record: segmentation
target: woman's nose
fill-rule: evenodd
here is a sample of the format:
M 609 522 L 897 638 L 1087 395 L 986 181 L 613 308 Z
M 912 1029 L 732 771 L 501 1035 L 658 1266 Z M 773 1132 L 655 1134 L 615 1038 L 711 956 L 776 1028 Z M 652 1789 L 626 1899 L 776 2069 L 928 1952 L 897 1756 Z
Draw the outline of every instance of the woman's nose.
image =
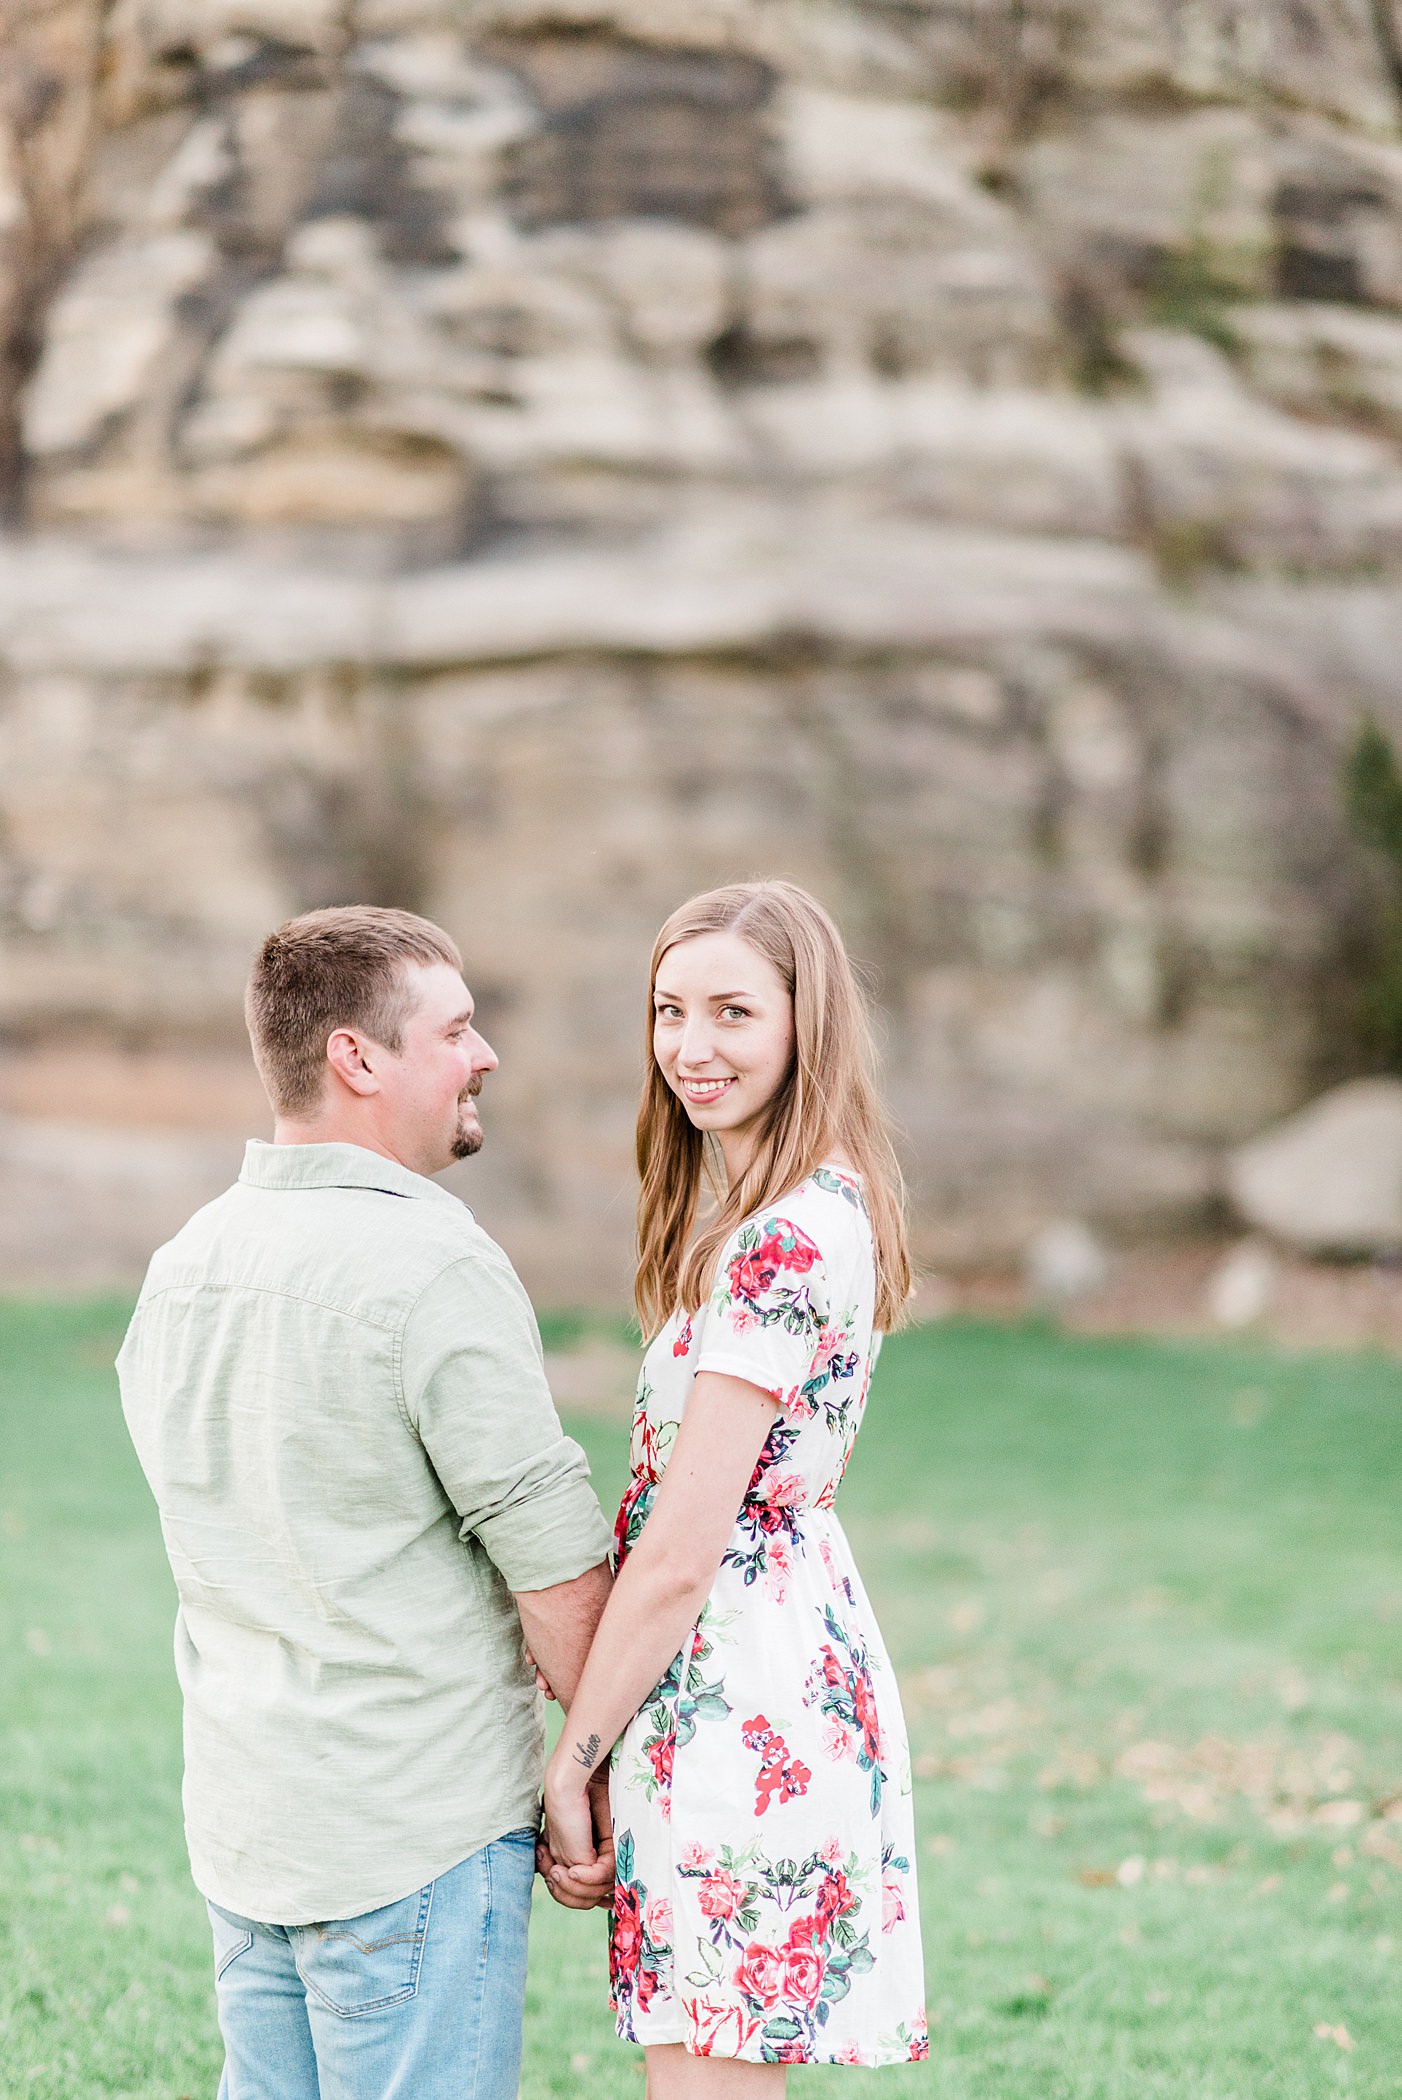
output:
M 692 1019 L 684 1027 L 678 1054 L 678 1063 L 688 1068 L 705 1066 L 713 1053 L 709 1021 L 704 1019 Z

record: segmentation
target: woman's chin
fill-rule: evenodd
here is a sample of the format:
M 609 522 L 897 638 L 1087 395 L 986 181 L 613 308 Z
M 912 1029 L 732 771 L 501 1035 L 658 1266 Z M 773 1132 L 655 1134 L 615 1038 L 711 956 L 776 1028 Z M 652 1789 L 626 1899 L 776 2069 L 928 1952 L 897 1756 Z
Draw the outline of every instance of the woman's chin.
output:
M 736 1127 L 742 1119 L 732 1111 L 728 1113 L 728 1104 L 713 1103 L 707 1104 L 693 1103 L 682 1097 L 682 1104 L 689 1119 L 694 1126 L 710 1134 L 718 1136 L 724 1132 Z

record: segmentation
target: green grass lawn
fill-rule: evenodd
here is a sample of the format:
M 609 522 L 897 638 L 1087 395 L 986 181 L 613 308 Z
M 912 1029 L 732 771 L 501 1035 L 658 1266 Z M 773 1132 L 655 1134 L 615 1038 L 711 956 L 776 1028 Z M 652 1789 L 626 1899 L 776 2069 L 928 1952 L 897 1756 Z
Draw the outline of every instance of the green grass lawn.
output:
M 902 1337 L 886 1354 L 841 1508 L 902 1675 L 915 1754 L 932 2061 L 901 2071 L 796 2073 L 795 2094 L 926 2094 L 944 2100 L 1257 2100 L 1393 2099 L 1402 2085 L 1402 1375 L 1386 1360 L 1064 1338 L 1043 1329 L 948 1325 Z M 0 2092 L 44 2099 L 212 2100 L 218 2067 L 203 1910 L 188 1884 L 179 1823 L 179 1716 L 169 1652 L 172 1597 L 153 1512 L 124 1436 L 110 1368 L 123 1308 L 0 1306 Z M 557 1911 L 538 1902 L 523 2095 L 639 2095 L 640 2055 L 614 2041 L 604 2001 L 603 1921 Z M 608 1502 L 625 1465 L 622 1428 L 576 1423 Z

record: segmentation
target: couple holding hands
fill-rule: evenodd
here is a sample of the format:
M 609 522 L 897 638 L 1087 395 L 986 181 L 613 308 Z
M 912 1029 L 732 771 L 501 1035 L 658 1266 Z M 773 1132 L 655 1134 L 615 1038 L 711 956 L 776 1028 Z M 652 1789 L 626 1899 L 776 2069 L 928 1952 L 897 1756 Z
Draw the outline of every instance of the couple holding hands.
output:
M 648 2100 L 780 2100 L 789 2064 L 885 2065 L 927 2055 L 908 1755 L 895 1678 L 834 1508 L 882 1335 L 900 1321 L 910 1286 L 899 1178 L 876 1088 L 868 1020 L 839 932 L 817 902 L 793 884 L 737 883 L 690 900 L 662 927 L 653 952 L 640 1115 L 637 1307 L 646 1347 L 613 1553 L 581 1450 L 560 1432 L 529 1303 L 505 1255 L 434 1175 L 482 1146 L 477 1096 L 498 1059 L 478 1030 L 457 947 L 437 926 L 405 912 L 343 907 L 293 919 L 264 942 L 247 991 L 253 1052 L 276 1115 L 273 1141 L 250 1143 L 240 1179 L 155 1255 L 118 1363 L 128 1426 L 157 1501 L 178 1594 L 176 1657 L 185 1710 L 185 1815 L 194 1879 L 209 1905 L 225 2060 L 220 2100 L 510 2100 L 517 2091 L 533 1875 L 566 1907 L 609 1910 L 611 1993 L 619 2034 L 646 2050 Z M 544 1772 L 543 1687 L 561 1702 L 564 1730 Z

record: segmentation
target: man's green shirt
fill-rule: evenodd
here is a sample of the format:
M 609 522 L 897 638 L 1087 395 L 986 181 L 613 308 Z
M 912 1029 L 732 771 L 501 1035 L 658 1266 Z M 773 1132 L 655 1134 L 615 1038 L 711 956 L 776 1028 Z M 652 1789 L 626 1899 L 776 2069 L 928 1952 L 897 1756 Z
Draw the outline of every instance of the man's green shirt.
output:
M 126 1419 L 156 1500 L 179 1596 L 175 1658 L 185 1703 L 185 1820 L 196 1886 L 221 1907 L 268 1922 L 295 1924 L 349 1917 L 398 1899 L 537 1814 L 543 1743 L 542 1703 L 527 1665 L 512 1593 L 561 1584 L 605 1559 L 609 1539 L 580 1448 L 563 1434 L 547 1387 L 535 1317 L 508 1259 L 452 1194 L 401 1166 L 357 1146 L 253 1144 L 238 1181 L 155 1255 L 118 1363 Z

